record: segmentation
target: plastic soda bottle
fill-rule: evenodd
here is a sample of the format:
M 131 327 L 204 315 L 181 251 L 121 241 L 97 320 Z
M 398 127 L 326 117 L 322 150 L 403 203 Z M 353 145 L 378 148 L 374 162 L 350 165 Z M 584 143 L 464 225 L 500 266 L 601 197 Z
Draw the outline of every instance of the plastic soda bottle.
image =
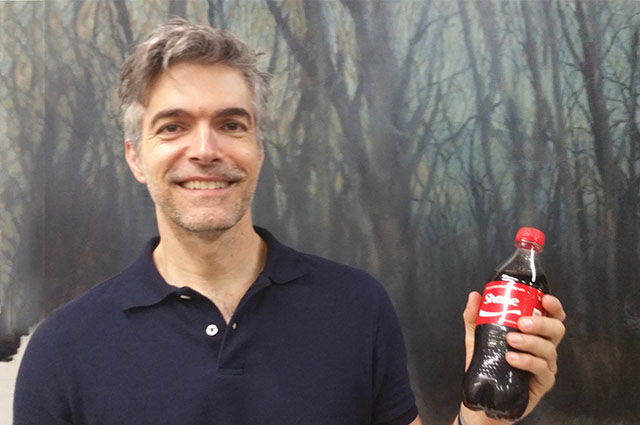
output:
M 508 350 L 514 351 L 506 342 L 507 332 L 519 331 L 517 323 L 519 317 L 524 316 L 546 315 L 541 302 L 544 294 L 549 293 L 547 281 L 541 265 L 540 257 L 545 241 L 544 233 L 537 229 L 528 227 L 518 229 L 515 240 L 516 251 L 495 270 L 485 287 L 481 306 L 476 322 L 474 351 L 471 363 L 463 378 L 463 402 L 469 408 L 476 410 L 484 410 L 489 417 L 498 418 L 516 419 L 522 416 L 528 403 L 529 385 L 529 373 L 512 367 L 506 362 L 505 355 Z

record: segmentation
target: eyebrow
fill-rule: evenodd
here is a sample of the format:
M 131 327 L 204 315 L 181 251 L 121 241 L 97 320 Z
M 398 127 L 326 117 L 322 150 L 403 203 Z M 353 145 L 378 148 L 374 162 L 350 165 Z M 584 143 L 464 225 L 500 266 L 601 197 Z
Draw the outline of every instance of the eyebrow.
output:
M 245 108 L 237 107 L 233 107 L 231 108 L 227 108 L 220 111 L 216 113 L 216 117 L 230 117 L 234 116 L 243 117 L 253 123 L 253 116 Z
M 174 118 L 191 116 L 191 114 L 185 110 L 180 108 L 172 108 L 174 109 L 161 110 L 152 117 L 149 127 L 153 129 L 157 122 L 166 118 Z M 226 108 L 216 112 L 215 117 L 220 118 L 237 116 L 242 117 L 253 123 L 253 117 L 249 111 L 244 108 L 238 107 L 232 107 L 230 108 Z
M 158 121 L 166 118 L 183 117 L 191 115 L 182 109 L 176 108 L 172 109 L 163 110 L 155 114 L 151 120 L 149 126 L 152 130 Z

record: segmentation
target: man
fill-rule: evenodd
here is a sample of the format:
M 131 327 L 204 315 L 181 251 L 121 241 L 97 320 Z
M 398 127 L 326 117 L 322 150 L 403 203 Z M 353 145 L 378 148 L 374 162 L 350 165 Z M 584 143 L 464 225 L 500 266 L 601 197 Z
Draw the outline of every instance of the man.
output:
M 146 185 L 155 204 L 159 235 L 130 267 L 53 313 L 35 332 L 27 349 L 17 381 L 14 408 L 15 424 L 357 424 L 421 424 L 409 383 L 403 341 L 395 313 L 381 285 L 364 272 L 295 251 L 280 244 L 265 229 L 253 228 L 250 204 L 264 156 L 260 128 L 268 84 L 267 76 L 256 69 L 256 54 L 233 35 L 176 19 L 157 29 L 132 54 L 122 69 L 119 93 L 123 110 L 126 161 L 136 179 Z M 523 319 L 523 335 L 510 335 L 509 343 L 523 353 L 509 353 L 510 364 L 532 372 L 529 413 L 553 385 L 556 368 L 556 347 L 564 334 L 562 305 L 550 295 L 543 300 L 550 316 Z M 474 320 L 479 306 L 479 294 L 471 293 L 464 315 L 467 328 L 467 353 L 471 353 Z M 461 417 L 469 424 L 504 424 L 461 406 Z

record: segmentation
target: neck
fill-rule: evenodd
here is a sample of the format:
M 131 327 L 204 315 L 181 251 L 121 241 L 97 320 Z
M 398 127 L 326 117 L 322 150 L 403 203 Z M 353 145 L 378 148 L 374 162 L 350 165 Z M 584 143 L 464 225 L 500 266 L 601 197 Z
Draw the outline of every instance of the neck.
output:
M 229 230 L 207 233 L 195 233 L 159 223 L 160 241 L 153 254 L 154 261 L 159 272 L 169 284 L 180 287 L 187 286 L 214 300 L 217 294 L 233 295 L 237 298 L 241 297 L 263 269 L 266 256 L 266 244 L 254 230 L 250 219 L 242 220 Z

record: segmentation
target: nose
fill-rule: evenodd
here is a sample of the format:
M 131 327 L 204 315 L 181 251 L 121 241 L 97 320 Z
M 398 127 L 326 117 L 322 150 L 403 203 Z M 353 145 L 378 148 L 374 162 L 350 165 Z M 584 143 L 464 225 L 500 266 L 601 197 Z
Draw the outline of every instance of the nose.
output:
M 214 131 L 207 125 L 203 125 L 198 127 L 197 131 L 191 141 L 188 154 L 190 160 L 203 163 L 210 163 L 220 159 L 222 157 L 222 153 L 220 141 Z

